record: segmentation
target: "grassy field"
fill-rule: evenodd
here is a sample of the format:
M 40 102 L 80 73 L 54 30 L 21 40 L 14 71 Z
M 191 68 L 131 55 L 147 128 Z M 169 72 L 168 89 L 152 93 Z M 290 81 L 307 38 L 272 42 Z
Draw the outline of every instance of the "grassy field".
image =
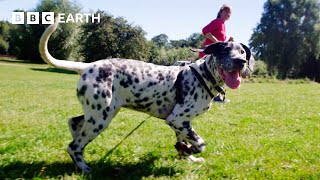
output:
M 142 113 L 123 108 L 112 122 L 109 128 L 105 131 L 86 148 L 85 159 L 93 168 L 93 172 L 89 174 L 77 173 L 65 147 L 71 142 L 71 135 L 68 130 L 67 121 L 69 117 L 82 114 L 81 107 L 76 98 L 75 89 L 78 75 L 49 68 L 45 65 L 25 64 L 0 60 L 0 179 L 41 179 L 45 178 L 60 179 L 197 179 L 320 179 L 320 85 L 312 82 L 302 84 L 297 81 L 293 81 L 266 83 L 243 83 L 239 90 L 228 90 L 228 97 L 232 102 L 225 104 L 214 104 L 210 111 L 194 120 L 193 124 L 198 133 L 204 138 L 207 144 L 207 148 L 201 155 L 207 161 L 203 163 L 192 163 L 178 158 L 176 151 L 173 146 L 175 142 L 174 132 L 162 120 L 154 118 Z M 144 120 L 147 121 L 125 139 L 124 138 Z

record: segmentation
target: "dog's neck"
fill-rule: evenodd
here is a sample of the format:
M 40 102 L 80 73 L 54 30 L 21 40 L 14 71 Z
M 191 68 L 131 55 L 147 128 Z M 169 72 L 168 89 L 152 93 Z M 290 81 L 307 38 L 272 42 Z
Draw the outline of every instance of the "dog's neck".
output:
M 203 59 L 205 60 L 199 60 L 192 64 L 192 67 L 194 67 L 200 75 L 204 81 L 206 85 L 209 89 L 210 91 L 213 95 L 217 95 L 218 93 L 215 87 L 216 86 L 223 87 L 224 83 L 224 81 L 220 78 L 217 65 L 215 61 L 215 57 L 211 56 L 213 55 L 208 55 L 208 56 Z M 209 73 L 213 76 L 216 83 L 214 85 L 212 82 L 211 78 L 209 77 L 207 73 Z M 206 73 L 205 70 L 209 71 Z

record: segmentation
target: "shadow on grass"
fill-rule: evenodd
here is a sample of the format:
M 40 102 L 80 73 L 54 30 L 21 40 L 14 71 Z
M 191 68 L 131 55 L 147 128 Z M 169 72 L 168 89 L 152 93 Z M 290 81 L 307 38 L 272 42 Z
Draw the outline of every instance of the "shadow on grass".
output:
M 23 162 L 18 161 L 3 167 L 4 166 L 0 166 L 0 179 L 15 179 L 20 178 L 27 179 L 31 179 L 36 177 L 41 178 L 58 178 L 60 179 L 68 175 L 70 176 L 73 174 L 85 177 L 89 179 L 140 179 L 151 176 L 154 177 L 173 176 L 178 173 L 182 173 L 173 166 L 165 167 L 159 167 L 155 166 L 155 161 L 159 158 L 151 154 L 147 154 L 143 159 L 141 159 L 137 162 L 129 162 L 113 161 L 109 159 L 89 164 L 93 169 L 91 173 L 83 175 L 80 173 L 76 173 L 75 165 L 72 163 L 63 163 L 55 162 L 57 163 L 48 164 L 45 162 L 36 162 L 31 164 Z
M 31 70 L 45 72 L 61 73 L 66 74 L 77 74 L 76 72 L 67 70 L 60 69 L 54 68 L 31 68 Z
M 10 63 L 25 64 L 30 64 L 33 62 L 26 60 L 22 60 L 10 59 L 0 58 L 0 62 L 6 63 Z

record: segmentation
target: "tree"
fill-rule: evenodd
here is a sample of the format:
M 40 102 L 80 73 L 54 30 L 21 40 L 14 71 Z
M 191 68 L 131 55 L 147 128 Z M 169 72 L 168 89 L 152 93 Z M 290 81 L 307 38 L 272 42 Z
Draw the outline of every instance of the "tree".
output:
M 0 21 L 0 54 L 8 54 L 9 42 L 9 37 L 10 37 L 9 35 L 10 23 L 6 21 Z
M 300 74 L 301 68 L 311 56 L 318 58 L 320 50 L 320 16 L 319 18 L 320 5 L 319 0 L 268 0 L 264 5 L 264 11 L 261 19 L 250 39 L 250 45 L 256 53 L 259 58 L 267 63 L 268 71 L 272 74 L 278 73 L 279 78 L 296 77 Z
M 168 36 L 165 34 L 161 34 L 159 35 L 158 35 L 152 38 L 151 41 L 153 41 L 159 48 L 163 47 L 168 48 L 169 44 Z
M 117 58 L 124 58 L 146 60 L 149 56 L 149 52 L 150 54 L 148 43 L 145 37 L 145 33 L 141 27 L 130 24 L 123 18 L 113 18 L 113 16 L 106 13 L 102 11 L 98 11 L 95 13 L 100 13 L 100 23 L 95 23 L 85 24 L 82 26 L 81 39 L 80 37 L 81 53 L 84 57 L 86 62 L 90 62 L 110 57 Z
M 202 45 L 205 39 L 205 36 L 201 33 L 195 33 L 191 34 L 187 40 L 188 41 L 188 45 L 189 47 L 198 48 L 202 47 Z
M 46 28 L 46 25 L 38 24 L 40 25 L 31 25 L 26 24 L 22 25 L 15 25 L 10 31 L 10 46 L 9 51 L 19 59 L 31 60 L 33 62 L 43 62 L 40 56 L 38 48 L 40 38 L 42 34 Z M 53 34 L 49 41 L 49 50 L 52 55 L 57 58 L 62 59 L 69 59 L 71 54 L 75 51 L 76 47 L 75 40 L 75 35 L 77 31 L 77 25 L 70 23 L 66 23 L 64 24 L 60 24 L 57 33 Z M 63 13 L 67 14 L 72 13 L 74 14 L 79 12 L 81 9 L 76 2 L 72 2 L 68 0 L 42 0 L 38 6 L 30 11 L 43 12 L 48 12 Z M 40 23 L 42 18 L 40 17 Z

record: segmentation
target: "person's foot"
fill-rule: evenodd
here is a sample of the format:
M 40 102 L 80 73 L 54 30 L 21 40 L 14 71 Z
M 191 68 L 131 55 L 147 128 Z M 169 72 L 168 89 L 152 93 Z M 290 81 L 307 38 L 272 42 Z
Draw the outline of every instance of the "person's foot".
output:
M 214 97 L 213 101 L 215 102 L 226 103 L 231 101 L 228 99 L 224 99 L 224 100 L 220 97 L 222 96 L 218 96 Z

